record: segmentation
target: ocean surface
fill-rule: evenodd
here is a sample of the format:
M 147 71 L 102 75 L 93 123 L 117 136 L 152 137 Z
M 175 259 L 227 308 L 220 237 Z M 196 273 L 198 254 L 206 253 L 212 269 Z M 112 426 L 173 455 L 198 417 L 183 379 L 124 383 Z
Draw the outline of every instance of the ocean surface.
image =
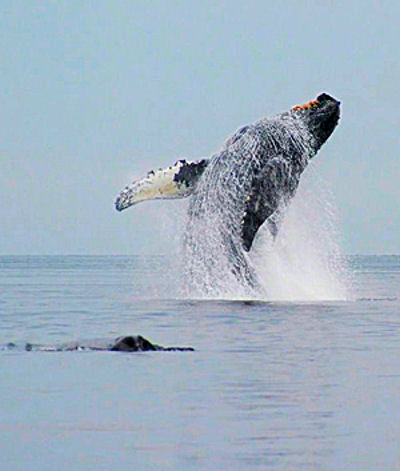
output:
M 392 470 L 400 468 L 400 256 L 353 256 L 349 258 L 352 286 L 347 301 L 200 300 L 179 298 L 174 270 L 163 257 L 109 256 L 0 256 L 0 451 L 1 469 L 8 471 L 35 470 L 64 471 L 129 469 L 146 470 Z M 139 334 L 162 346 L 193 346 L 195 352 L 153 352 L 131 353 L 83 351 L 59 352 L 25 351 L 24 344 L 55 345 L 66 342 L 116 337 L 129 334 Z

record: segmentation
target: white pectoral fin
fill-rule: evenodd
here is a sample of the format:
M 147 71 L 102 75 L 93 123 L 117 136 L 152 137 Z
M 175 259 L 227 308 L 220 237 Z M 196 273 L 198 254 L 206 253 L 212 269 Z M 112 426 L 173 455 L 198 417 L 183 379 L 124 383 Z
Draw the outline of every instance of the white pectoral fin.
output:
M 198 161 L 192 161 L 180 160 L 166 169 L 160 169 L 156 171 L 150 171 L 145 178 L 135 181 L 124 189 L 120 193 L 115 202 L 115 207 L 119 212 L 131 206 L 146 200 L 159 199 L 169 199 L 184 198 L 190 195 L 193 191 L 199 178 L 208 164 L 208 160 L 203 159 Z

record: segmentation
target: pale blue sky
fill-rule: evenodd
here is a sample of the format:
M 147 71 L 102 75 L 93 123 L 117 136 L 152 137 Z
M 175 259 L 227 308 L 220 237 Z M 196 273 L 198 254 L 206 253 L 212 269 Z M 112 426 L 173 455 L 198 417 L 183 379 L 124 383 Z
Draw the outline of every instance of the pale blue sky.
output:
M 136 175 L 174 162 L 179 155 L 195 158 L 212 154 L 237 127 L 266 115 L 274 114 L 325 91 L 342 100 L 342 119 L 338 129 L 317 157 L 314 168 L 334 193 L 340 217 L 346 253 L 400 253 L 400 105 L 399 94 L 400 72 L 400 2 L 396 1 L 203 1 L 69 1 L 2 0 L 0 8 L 2 19 L 1 36 L 0 253 L 123 253 L 158 252 L 163 242 L 162 221 L 165 213 L 182 218 L 182 202 L 151 202 L 118 214 L 112 206 L 116 193 Z

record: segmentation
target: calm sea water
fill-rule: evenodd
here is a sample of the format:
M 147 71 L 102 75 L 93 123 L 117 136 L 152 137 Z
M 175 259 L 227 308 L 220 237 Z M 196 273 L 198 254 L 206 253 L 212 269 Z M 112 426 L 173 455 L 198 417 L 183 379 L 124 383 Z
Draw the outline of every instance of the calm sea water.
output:
M 163 257 L 87 256 L 1 256 L 0 261 L 0 346 L 1 383 L 0 394 L 0 450 L 1 470 L 106 470 L 127 468 L 149 470 L 393 470 L 400 467 L 400 256 L 355 256 L 350 259 L 353 275 L 352 300 L 344 302 L 193 301 L 176 299 L 175 281 Z M 114 353 L 110 352 L 27 352 L 22 348 L 25 342 L 48 344 L 105 337 L 110 338 L 127 334 L 140 334 L 161 345 L 194 346 L 195 352 Z M 11 340 L 22 347 L 12 350 L 4 347 Z

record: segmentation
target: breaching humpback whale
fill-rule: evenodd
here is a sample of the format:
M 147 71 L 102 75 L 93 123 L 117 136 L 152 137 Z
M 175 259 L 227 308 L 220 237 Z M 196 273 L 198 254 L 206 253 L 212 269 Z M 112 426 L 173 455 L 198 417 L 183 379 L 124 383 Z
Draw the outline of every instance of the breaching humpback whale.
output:
M 207 277 L 215 262 L 216 251 L 225 252 L 235 278 L 247 285 L 254 285 L 255 279 L 248 256 L 259 228 L 265 223 L 273 237 L 277 234 L 284 209 L 295 193 L 302 174 L 308 163 L 330 136 L 338 123 L 340 112 L 340 101 L 324 93 L 303 105 L 298 105 L 272 118 L 265 118 L 240 128 L 226 141 L 221 150 L 209 158 L 203 158 L 197 161 L 179 160 L 171 167 L 149 172 L 145 178 L 134 182 L 121 191 L 115 202 L 116 210 L 121 211 L 142 201 L 153 199 L 166 199 L 191 197 L 189 205 L 189 229 L 186 235 L 186 244 L 192 247 L 190 272 L 198 270 L 199 263 L 207 267 L 202 277 Z M 211 244 L 200 246 L 195 243 L 198 238 L 213 240 Z

